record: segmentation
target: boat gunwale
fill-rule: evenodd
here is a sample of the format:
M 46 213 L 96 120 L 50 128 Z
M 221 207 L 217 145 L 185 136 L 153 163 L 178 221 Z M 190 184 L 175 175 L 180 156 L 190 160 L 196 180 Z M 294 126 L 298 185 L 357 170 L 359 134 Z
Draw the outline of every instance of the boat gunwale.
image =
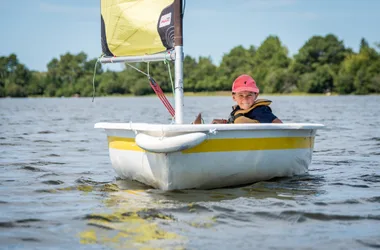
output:
M 326 128 L 323 124 L 311 123 L 284 123 L 280 124 L 276 123 L 264 124 L 195 124 L 163 124 L 141 123 L 115 123 L 101 122 L 95 124 L 93 128 L 99 128 L 113 130 L 147 131 L 177 132 L 195 132 L 215 130 L 222 131 L 232 131 L 265 130 L 308 130 L 312 129 L 313 130 Z

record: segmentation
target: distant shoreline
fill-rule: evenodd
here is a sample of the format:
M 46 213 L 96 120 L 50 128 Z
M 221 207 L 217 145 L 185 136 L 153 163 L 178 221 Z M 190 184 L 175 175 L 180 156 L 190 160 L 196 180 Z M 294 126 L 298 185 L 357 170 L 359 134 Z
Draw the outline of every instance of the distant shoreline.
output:
M 363 95 L 347 94 L 347 95 L 335 93 L 321 94 L 323 93 L 308 93 L 296 92 L 294 93 L 264 93 L 259 95 L 262 96 L 379 96 L 380 94 L 375 94 L 377 93 Z M 184 95 L 185 97 L 198 96 L 231 96 L 231 92 L 229 91 L 213 91 L 209 92 L 185 92 Z M 20 98 L 93 98 L 90 96 L 83 96 L 85 97 L 77 96 L 66 97 L 64 96 L 60 97 L 48 96 L 37 96 L 15 97 L 11 97 L 7 96 L 9 97 L 0 97 L 0 99 L 13 98 L 17 99 Z M 123 94 L 116 94 L 114 95 L 95 96 L 95 98 L 104 97 L 151 97 L 156 95 L 154 94 L 143 95 Z M 174 95 L 171 93 L 165 93 L 166 96 L 172 97 Z

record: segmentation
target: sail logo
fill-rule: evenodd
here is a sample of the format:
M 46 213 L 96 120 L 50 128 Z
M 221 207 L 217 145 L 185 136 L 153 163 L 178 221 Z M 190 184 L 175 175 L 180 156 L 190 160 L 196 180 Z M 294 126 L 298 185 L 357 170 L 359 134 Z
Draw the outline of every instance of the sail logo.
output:
M 159 24 L 159 28 L 160 28 L 170 25 L 171 21 L 172 12 L 171 14 L 171 12 L 162 16 L 161 17 Z

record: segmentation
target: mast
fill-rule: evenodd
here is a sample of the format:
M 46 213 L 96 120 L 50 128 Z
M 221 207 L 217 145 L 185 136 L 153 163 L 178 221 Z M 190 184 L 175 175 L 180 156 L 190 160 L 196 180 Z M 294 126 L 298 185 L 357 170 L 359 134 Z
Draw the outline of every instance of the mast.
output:
M 182 22 L 183 15 L 182 10 L 182 0 L 156 0 L 142 1 L 120 0 L 101 0 L 101 35 L 102 51 L 106 56 L 99 59 L 101 63 L 141 62 L 164 61 L 168 60 L 175 61 L 175 87 L 174 94 L 175 124 L 183 124 L 184 91 L 183 88 L 183 61 L 184 57 L 183 53 Z M 144 10 L 149 7 L 153 1 L 156 8 L 152 13 L 145 13 Z M 142 17 L 136 14 L 144 11 Z M 173 46 L 173 37 L 174 39 L 174 49 Z M 127 10 L 131 11 L 132 15 Z M 166 50 L 165 52 L 159 52 Z
M 182 23 L 183 25 L 182 18 L 182 0 L 174 0 L 174 28 L 175 26 L 174 34 L 174 38 L 175 48 L 174 46 L 175 54 L 175 120 L 176 124 L 183 124 L 183 111 L 184 103 L 183 99 L 184 95 L 183 84 L 183 40 Z

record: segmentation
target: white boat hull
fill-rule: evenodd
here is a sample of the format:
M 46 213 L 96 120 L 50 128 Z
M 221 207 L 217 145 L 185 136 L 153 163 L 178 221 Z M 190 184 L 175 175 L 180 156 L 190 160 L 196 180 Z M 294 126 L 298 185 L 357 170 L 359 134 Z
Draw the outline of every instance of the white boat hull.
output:
M 132 179 L 163 190 L 184 189 L 206 189 L 247 184 L 276 177 L 284 177 L 306 173 L 311 162 L 316 130 L 324 126 L 320 124 L 230 124 L 174 125 L 119 123 L 97 123 L 94 127 L 105 129 L 108 139 L 110 158 L 114 169 L 121 178 Z

